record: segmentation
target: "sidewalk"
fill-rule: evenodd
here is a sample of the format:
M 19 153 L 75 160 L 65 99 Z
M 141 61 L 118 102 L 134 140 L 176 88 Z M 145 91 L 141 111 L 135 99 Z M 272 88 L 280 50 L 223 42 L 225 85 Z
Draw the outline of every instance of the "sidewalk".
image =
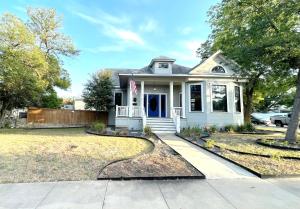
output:
M 178 137 L 173 134 L 157 134 L 161 139 L 176 151 L 184 158 L 201 172 L 205 175 L 207 179 L 227 179 L 248 178 L 256 178 L 256 176 L 242 168 L 210 153 Z
M 250 209 L 293 209 L 300 208 L 300 179 L 287 179 L 283 182 L 279 179 L 267 181 L 256 178 L 249 178 L 247 179 L 190 180 L 149 181 L 93 181 L 71 182 L 36 183 L 4 184 L 0 185 L 0 209 L 155 209 Z M 284 184 L 284 188 L 278 187 Z

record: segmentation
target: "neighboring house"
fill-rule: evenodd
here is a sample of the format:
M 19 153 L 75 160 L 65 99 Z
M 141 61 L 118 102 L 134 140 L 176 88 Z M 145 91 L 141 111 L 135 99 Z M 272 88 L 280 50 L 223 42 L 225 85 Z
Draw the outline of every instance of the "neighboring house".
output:
M 192 68 L 185 67 L 175 64 L 175 59 L 162 56 L 152 59 L 149 65 L 141 69 L 113 69 L 114 95 L 114 99 L 115 109 L 111 110 L 109 114 L 109 125 L 119 128 L 127 128 L 130 130 L 142 130 L 146 126 L 150 126 L 153 132 L 160 133 L 171 133 L 178 132 L 185 127 L 203 127 L 215 125 L 221 127 L 230 124 L 238 125 L 243 123 L 244 119 L 243 112 L 242 85 L 245 80 L 237 77 L 232 69 L 239 67 L 234 62 L 225 58 L 219 50 L 203 62 Z M 136 87 L 136 93 L 132 90 Z
M 79 99 L 74 99 L 74 109 L 77 110 L 85 110 L 85 103 L 82 98 L 77 98 Z

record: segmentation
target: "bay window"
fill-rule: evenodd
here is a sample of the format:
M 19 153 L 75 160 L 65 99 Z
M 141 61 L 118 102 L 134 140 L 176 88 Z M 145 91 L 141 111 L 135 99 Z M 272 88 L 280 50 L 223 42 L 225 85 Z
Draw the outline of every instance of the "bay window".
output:
M 226 86 L 224 85 L 212 85 L 212 103 L 213 111 L 216 112 L 227 112 L 227 93 Z

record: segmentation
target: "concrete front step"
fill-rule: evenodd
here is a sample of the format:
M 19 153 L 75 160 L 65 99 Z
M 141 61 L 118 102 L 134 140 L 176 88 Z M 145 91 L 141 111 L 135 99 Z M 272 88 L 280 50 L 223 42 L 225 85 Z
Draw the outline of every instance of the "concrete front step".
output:
M 147 118 L 146 124 L 151 128 L 152 132 L 157 133 L 176 133 L 176 129 L 175 125 L 173 121 L 173 119 L 167 118 Z

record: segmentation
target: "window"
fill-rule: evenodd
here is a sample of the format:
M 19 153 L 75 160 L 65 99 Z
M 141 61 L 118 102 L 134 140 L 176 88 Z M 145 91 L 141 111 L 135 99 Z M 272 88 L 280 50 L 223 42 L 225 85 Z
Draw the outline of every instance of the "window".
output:
M 122 92 L 115 92 L 115 98 L 114 102 L 115 100 L 115 105 L 121 106 L 122 104 Z
M 241 112 L 241 101 L 240 92 L 240 88 L 239 86 L 235 86 L 235 108 L 236 112 Z
M 167 69 L 169 65 L 167 64 L 169 63 L 159 63 L 159 68 L 163 68 Z
M 179 107 L 182 107 L 182 93 L 179 93 Z
M 212 97 L 213 111 L 222 112 L 227 112 L 227 101 L 226 86 L 224 85 L 212 85 Z
M 199 84 L 195 85 L 190 85 L 190 110 L 193 111 L 202 111 L 202 101 L 201 92 L 202 88 L 201 90 L 201 85 Z
M 225 73 L 225 69 L 221 66 L 217 66 L 213 68 L 211 72 L 214 73 Z

